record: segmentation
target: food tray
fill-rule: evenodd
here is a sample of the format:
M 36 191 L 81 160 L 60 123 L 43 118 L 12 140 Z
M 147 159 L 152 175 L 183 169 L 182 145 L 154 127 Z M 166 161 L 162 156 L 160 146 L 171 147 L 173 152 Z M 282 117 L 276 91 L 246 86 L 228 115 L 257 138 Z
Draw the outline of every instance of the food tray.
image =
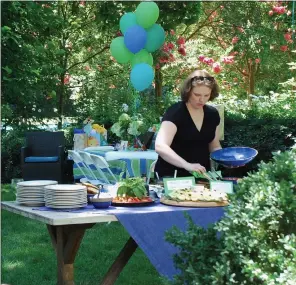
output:
M 223 207 L 228 205 L 229 204 L 228 201 L 215 202 L 207 201 L 196 201 L 198 202 L 190 201 L 176 201 L 172 200 L 162 197 L 160 200 L 161 203 L 167 205 L 185 207 Z

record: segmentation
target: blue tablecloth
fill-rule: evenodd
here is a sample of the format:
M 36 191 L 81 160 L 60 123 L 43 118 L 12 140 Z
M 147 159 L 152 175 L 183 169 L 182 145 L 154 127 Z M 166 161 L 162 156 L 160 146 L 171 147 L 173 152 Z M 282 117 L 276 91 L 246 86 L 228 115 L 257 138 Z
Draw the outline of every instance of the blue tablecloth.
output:
M 141 213 L 135 214 L 133 211 L 127 212 L 122 211 L 115 214 L 119 221 L 123 225 L 130 235 L 137 243 L 160 274 L 170 279 L 179 272 L 174 266 L 173 257 L 178 251 L 173 245 L 165 241 L 165 232 L 175 226 L 184 231 L 186 228 L 186 221 L 184 214 L 185 211 L 189 213 L 195 223 L 200 226 L 205 227 L 220 220 L 224 213 L 224 209 L 219 207 L 215 208 L 181 208 L 161 205 L 164 211 L 153 211 L 145 213 Z
M 187 221 L 184 216 L 184 212 L 188 212 L 196 224 L 205 228 L 210 224 L 217 222 L 224 214 L 224 207 L 206 208 L 199 208 L 177 207 L 164 205 L 157 202 L 150 206 L 144 207 L 112 207 L 102 210 L 95 209 L 90 205 L 82 209 L 78 209 L 70 212 L 78 213 L 83 212 L 92 212 L 96 213 L 100 212 L 114 214 L 130 235 L 137 243 L 160 274 L 170 279 L 179 272 L 174 266 L 172 256 L 179 251 L 171 244 L 165 241 L 165 232 L 176 226 L 181 230 L 185 230 Z M 50 210 L 49 208 L 43 207 L 35 208 L 35 210 Z

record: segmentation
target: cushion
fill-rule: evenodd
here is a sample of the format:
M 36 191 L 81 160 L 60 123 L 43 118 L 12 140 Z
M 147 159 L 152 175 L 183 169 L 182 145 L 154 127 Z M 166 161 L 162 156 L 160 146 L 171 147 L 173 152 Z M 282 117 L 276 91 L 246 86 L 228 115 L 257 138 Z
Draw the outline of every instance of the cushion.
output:
M 27 157 L 25 158 L 25 162 L 29 163 L 44 162 L 57 162 L 58 160 L 58 156 L 43 157 L 31 156 L 32 157 Z

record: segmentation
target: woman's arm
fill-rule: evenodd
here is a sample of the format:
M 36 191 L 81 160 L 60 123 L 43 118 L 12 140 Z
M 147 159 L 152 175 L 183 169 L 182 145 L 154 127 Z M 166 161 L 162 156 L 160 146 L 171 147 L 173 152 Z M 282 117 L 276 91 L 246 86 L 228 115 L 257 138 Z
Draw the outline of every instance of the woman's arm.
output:
M 210 153 L 214 151 L 222 148 L 219 140 L 219 134 L 218 127 L 217 127 L 215 132 L 215 136 L 213 140 L 209 143 L 209 149 Z
M 174 151 L 170 147 L 175 135 L 177 131 L 177 128 L 175 124 L 169 121 L 165 121 L 163 122 L 162 122 L 161 126 L 156 138 L 155 147 L 156 152 L 166 161 L 171 164 L 180 168 L 183 168 L 188 171 L 192 171 L 205 172 L 206 170 L 204 167 L 197 163 L 189 163 L 181 157 Z

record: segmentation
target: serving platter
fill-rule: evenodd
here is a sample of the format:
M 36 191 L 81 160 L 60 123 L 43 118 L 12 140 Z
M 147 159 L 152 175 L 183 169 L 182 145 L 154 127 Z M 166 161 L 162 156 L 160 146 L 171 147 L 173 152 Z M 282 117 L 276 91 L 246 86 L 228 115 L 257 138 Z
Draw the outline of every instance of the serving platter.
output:
M 152 201 L 135 202 L 112 202 L 111 204 L 112 206 L 125 207 L 137 207 L 148 206 L 154 203 L 155 201 L 153 198 Z
M 198 202 L 190 201 L 177 201 L 165 198 L 166 197 L 162 197 L 160 200 L 161 203 L 167 205 L 185 207 L 223 207 L 228 205 L 229 204 L 228 201 L 215 202 L 211 201 L 196 201 Z

